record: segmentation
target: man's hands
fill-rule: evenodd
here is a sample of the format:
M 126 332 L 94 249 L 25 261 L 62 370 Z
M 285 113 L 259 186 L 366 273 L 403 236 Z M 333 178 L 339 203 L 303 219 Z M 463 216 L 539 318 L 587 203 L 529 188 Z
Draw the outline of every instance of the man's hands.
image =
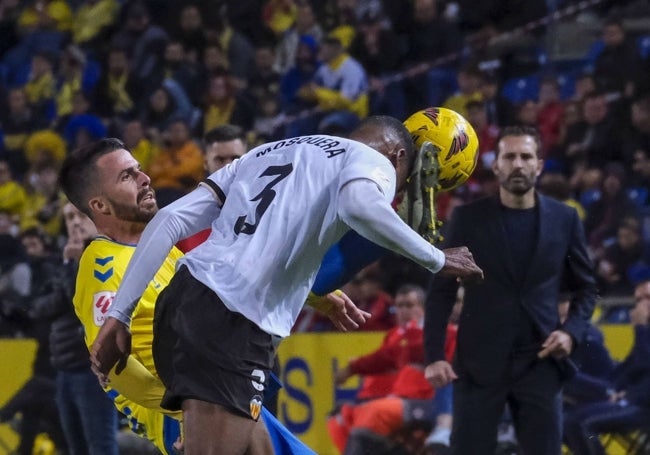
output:
M 458 378 L 452 367 L 446 360 L 440 360 L 427 365 L 424 371 L 425 377 L 434 388 L 441 388 L 449 384 L 454 380 Z
M 447 276 L 454 276 L 458 278 L 464 283 L 476 283 L 482 281 L 484 277 L 483 271 L 476 264 L 471 253 L 467 247 L 456 247 L 442 250 L 445 255 L 445 264 L 440 273 Z
M 542 349 L 538 354 L 538 358 L 542 359 L 550 355 L 557 359 L 569 356 L 573 349 L 573 339 L 567 332 L 560 330 L 555 330 L 549 334 L 549 335 L 542 345 Z
M 106 386 L 108 382 L 108 374 L 116 364 L 115 374 L 120 374 L 126 366 L 131 349 L 131 334 L 129 328 L 123 323 L 115 318 L 109 317 L 105 321 L 96 338 L 92 345 L 90 358 L 91 362 L 91 369 L 98 378 L 102 386 Z
M 320 296 L 310 293 L 306 303 L 326 315 L 338 330 L 345 331 L 358 329 L 360 325 L 364 324 L 371 316 L 371 314 L 358 308 L 350 299 L 346 294 L 339 290 L 337 290 L 324 296 Z

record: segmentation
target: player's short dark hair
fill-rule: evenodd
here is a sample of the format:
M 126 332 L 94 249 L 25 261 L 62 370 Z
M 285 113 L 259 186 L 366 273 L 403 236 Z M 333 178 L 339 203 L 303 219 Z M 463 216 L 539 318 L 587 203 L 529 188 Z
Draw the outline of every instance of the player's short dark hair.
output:
M 414 143 L 411 135 L 406 127 L 397 119 L 391 116 L 375 115 L 362 120 L 356 129 L 359 130 L 366 127 L 378 127 L 386 130 L 390 132 L 398 138 L 400 147 L 406 151 L 409 165 L 409 176 L 413 168 L 416 156 Z
M 245 142 L 245 130 L 239 126 L 231 124 L 224 124 L 214 128 L 205 133 L 203 140 L 205 145 L 207 146 L 213 143 L 227 142 L 239 139 Z
M 92 218 L 92 214 L 87 205 L 92 189 L 96 187 L 97 183 L 97 171 L 96 162 L 100 157 L 117 150 L 123 149 L 128 150 L 122 141 L 116 138 L 105 138 L 74 150 L 65 158 L 59 173 L 59 182 L 63 191 L 71 203 L 77 207 L 83 213 Z
M 506 127 L 501 130 L 496 143 L 497 145 L 495 152 L 497 157 L 499 153 L 499 147 L 498 145 L 504 137 L 509 136 L 531 136 L 534 140 L 536 144 L 536 153 L 539 159 L 541 151 L 541 138 L 539 133 L 537 129 L 530 126 L 520 125 L 510 126 Z

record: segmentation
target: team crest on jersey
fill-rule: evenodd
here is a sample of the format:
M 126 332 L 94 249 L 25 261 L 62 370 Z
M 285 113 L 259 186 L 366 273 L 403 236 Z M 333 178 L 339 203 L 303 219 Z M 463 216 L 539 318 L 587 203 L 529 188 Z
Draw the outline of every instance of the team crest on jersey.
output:
M 112 303 L 116 293 L 111 291 L 100 291 L 102 292 L 95 293 L 93 297 L 93 320 L 96 326 L 101 327 L 104 322 L 108 311 Z
M 262 404 L 262 397 L 259 395 L 254 395 L 249 404 L 251 417 L 255 420 L 257 420 L 258 419 L 261 412 Z

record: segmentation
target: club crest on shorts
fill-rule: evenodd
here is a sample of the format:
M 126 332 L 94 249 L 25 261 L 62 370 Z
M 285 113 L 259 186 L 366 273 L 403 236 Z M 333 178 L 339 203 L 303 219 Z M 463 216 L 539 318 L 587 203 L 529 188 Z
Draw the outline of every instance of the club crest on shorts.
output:
M 255 420 L 257 420 L 258 419 L 261 412 L 262 404 L 262 397 L 259 395 L 254 395 L 249 404 L 251 417 Z

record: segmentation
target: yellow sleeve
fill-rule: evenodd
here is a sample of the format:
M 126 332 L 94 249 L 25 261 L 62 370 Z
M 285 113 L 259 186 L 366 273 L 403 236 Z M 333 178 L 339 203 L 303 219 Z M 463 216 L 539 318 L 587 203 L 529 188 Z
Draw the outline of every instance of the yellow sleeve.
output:
M 160 379 L 147 370 L 140 362 L 131 355 L 127 362 L 127 366 L 118 376 L 113 369 L 109 375 L 110 385 L 122 395 L 129 400 L 146 408 L 167 414 L 179 420 L 183 417 L 181 412 L 172 412 L 159 407 L 165 391 L 165 388 Z

